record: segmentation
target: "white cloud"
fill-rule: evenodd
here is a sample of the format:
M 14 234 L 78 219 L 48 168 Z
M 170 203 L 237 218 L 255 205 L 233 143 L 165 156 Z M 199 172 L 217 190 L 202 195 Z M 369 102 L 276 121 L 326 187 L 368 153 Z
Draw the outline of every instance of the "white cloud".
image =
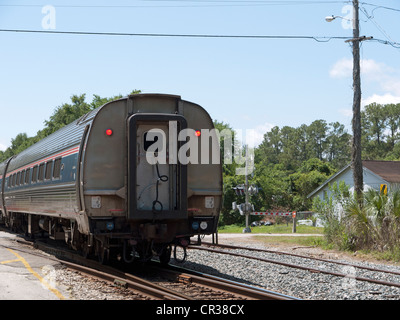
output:
M 362 75 L 368 78 L 368 79 L 378 81 L 382 79 L 387 77 L 391 73 L 395 71 L 383 63 L 379 63 L 372 59 L 362 59 L 360 62 L 361 71 Z M 345 78 L 352 77 L 353 67 L 353 63 L 352 59 L 348 58 L 343 58 L 334 64 L 329 73 L 332 78 Z
M 362 103 L 361 101 L 362 107 L 363 107 L 374 102 L 380 104 L 388 104 L 393 103 L 395 104 L 400 103 L 400 96 L 395 96 L 389 93 L 382 95 L 374 94 L 368 98 L 362 99 Z
M 351 77 L 352 73 L 353 64 L 351 59 L 344 58 L 335 63 L 335 65 L 330 69 L 329 73 L 332 78 L 344 78 Z
M 254 128 L 246 129 L 235 129 L 236 133 L 236 138 L 240 141 L 246 141 L 250 147 L 256 147 L 263 142 L 264 134 L 271 130 L 275 125 L 274 125 L 267 122 L 266 123 L 259 125 L 255 126 Z
M 7 146 L 1 143 L 0 144 L 0 151 L 5 151 L 7 148 Z
M 353 114 L 351 107 L 350 109 L 339 109 L 339 114 L 340 112 L 343 116 L 347 117 L 350 117 L 351 118 Z
M 375 92 L 362 99 L 362 107 L 374 102 L 382 104 L 396 103 L 400 103 L 400 70 L 396 70 L 383 63 L 378 62 L 372 59 L 363 59 L 360 61 L 361 69 L 361 73 L 366 82 L 372 84 Z M 339 79 L 352 77 L 352 70 L 353 66 L 352 59 L 348 58 L 343 58 L 334 64 L 334 66 L 329 70 L 330 77 Z M 352 111 L 347 109 L 340 109 L 339 112 L 346 116 L 352 116 Z M 381 91 L 383 93 L 375 93 Z
M 264 136 L 264 134 L 271 130 L 274 126 L 273 124 L 268 123 L 264 123 L 264 124 L 256 126 L 252 132 L 253 138 L 252 136 L 254 142 L 254 146 L 257 146 L 262 143 Z

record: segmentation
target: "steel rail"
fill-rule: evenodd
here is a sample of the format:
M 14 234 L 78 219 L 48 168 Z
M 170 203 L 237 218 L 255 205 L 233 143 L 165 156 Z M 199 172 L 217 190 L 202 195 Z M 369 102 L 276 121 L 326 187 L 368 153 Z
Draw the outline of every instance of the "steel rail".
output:
M 36 241 L 34 247 L 62 257 L 63 258 L 55 258 L 62 264 L 70 268 L 78 271 L 107 281 L 137 291 L 154 298 L 154 299 L 169 300 L 194 300 L 185 294 L 181 294 L 170 289 L 159 286 L 151 282 L 131 274 L 125 273 L 109 266 L 103 265 L 96 261 L 84 258 L 73 252 L 60 248 L 56 248 L 40 241 Z M 65 259 L 71 260 L 67 262 Z
M 375 268 L 366 266 L 362 266 L 348 262 L 338 261 L 328 259 L 313 257 L 292 253 L 265 249 L 255 248 L 244 247 L 232 245 L 222 244 L 218 244 L 218 245 L 206 242 L 202 242 L 203 245 L 231 249 L 244 250 L 253 251 L 264 252 L 281 255 L 285 255 L 297 257 L 307 259 L 330 263 L 335 264 L 355 267 L 356 268 L 367 270 L 375 272 L 379 272 L 397 275 L 400 275 L 400 271 L 387 270 L 379 268 Z
M 242 283 L 203 273 L 170 265 L 166 268 L 152 267 L 157 268 L 157 272 L 167 277 L 180 281 L 194 283 L 198 285 L 220 290 L 228 293 L 232 293 L 246 299 L 257 300 L 300 300 L 300 299 L 279 293 L 260 288 L 247 285 Z
M 33 243 L 22 241 L 26 244 L 31 244 L 36 248 L 52 254 L 57 257 L 47 257 L 62 263 L 67 267 L 80 272 L 142 293 L 155 299 L 170 300 L 195 300 L 195 299 L 165 287 L 157 285 L 150 281 L 145 280 L 132 274 L 114 268 L 110 266 L 102 265 L 96 261 L 84 258 L 74 252 L 62 248 L 58 248 L 40 241 Z M 237 282 L 206 274 L 170 265 L 165 267 L 149 265 L 148 268 L 156 268 L 156 273 L 181 282 L 188 282 L 213 289 L 230 293 L 243 298 L 261 300 L 296 300 L 296 298 L 260 288 L 254 287 Z
M 84 273 L 104 279 L 111 282 L 126 286 L 137 291 L 146 290 L 143 292 L 147 295 L 153 296 L 157 299 L 188 300 L 194 300 L 196 299 L 167 288 L 160 286 L 129 273 L 121 271 L 109 266 L 102 265 L 96 261 L 83 258 L 75 253 L 62 249 L 57 249 L 47 244 L 39 241 L 35 243 L 35 247 L 52 253 L 61 255 L 65 259 L 76 261 L 80 264 L 73 263 L 59 259 L 59 261 L 69 267 Z M 214 290 L 219 290 L 249 299 L 262 300 L 296 300 L 297 298 L 292 297 L 264 289 L 250 286 L 218 277 L 186 269 L 176 267 L 171 265 L 164 267 L 149 265 L 148 268 L 155 268 L 157 274 L 163 275 L 171 279 L 178 280 L 178 282 L 189 282 L 201 286 L 212 288 Z M 155 290 L 154 294 L 148 290 Z M 138 285 L 138 288 L 133 287 Z
M 185 295 L 175 292 L 167 288 L 161 287 L 163 286 L 158 286 L 151 282 L 129 274 L 125 274 L 112 269 L 112 272 L 107 272 L 87 267 L 77 264 L 65 261 L 59 261 L 67 267 L 85 274 L 125 287 L 140 293 L 158 300 L 194 300 L 189 297 Z M 114 274 L 119 273 L 119 275 Z
M 340 277 L 347 278 L 350 276 L 347 274 L 325 270 L 308 267 L 275 260 L 258 257 L 231 252 L 222 250 L 207 248 L 196 246 L 189 246 L 190 249 L 194 249 L 207 251 L 221 254 L 225 254 L 250 259 L 252 259 L 268 263 L 282 265 L 287 267 L 299 269 L 315 273 L 319 273 L 337 276 Z M 379 280 L 356 276 L 351 276 L 352 279 L 388 286 L 400 287 L 400 283 L 391 282 Z

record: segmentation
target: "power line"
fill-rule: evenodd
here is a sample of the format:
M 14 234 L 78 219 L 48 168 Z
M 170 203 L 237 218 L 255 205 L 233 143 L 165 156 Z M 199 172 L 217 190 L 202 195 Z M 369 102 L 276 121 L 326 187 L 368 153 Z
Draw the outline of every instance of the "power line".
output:
M 350 37 L 334 36 L 320 36 L 290 35 L 230 35 L 202 34 L 177 34 L 155 33 L 130 33 L 108 32 L 97 32 L 75 31 L 61 31 L 39 30 L 15 29 L 0 29 L 0 32 L 32 33 L 43 34 L 55 34 L 78 35 L 110 36 L 125 36 L 148 37 L 165 37 L 188 38 L 227 38 L 250 39 L 309 39 L 314 40 L 320 42 L 327 42 L 333 39 L 338 40 L 336 39 L 343 40 L 347 39 Z
M 73 5 L 67 4 L 53 5 L 54 7 L 61 8 L 107 8 L 105 9 L 114 8 L 165 8 L 172 7 L 170 8 L 181 7 L 218 7 L 223 6 L 227 7 L 238 6 L 269 6 L 292 5 L 305 5 L 320 4 L 349 3 L 352 1 L 264 1 L 260 0 L 246 1 L 212 0 L 205 1 L 187 0 L 180 1 L 178 0 L 169 1 L 151 0 L 146 0 L 146 2 L 162 3 L 173 2 L 180 3 L 184 2 L 193 4 L 178 5 L 174 4 L 165 4 L 161 5 L 157 4 L 153 5 L 138 5 L 140 4 L 132 5 Z M 0 4 L 0 7 L 43 7 L 43 4 Z
M 397 12 L 400 12 L 400 9 L 384 6 L 382 6 L 374 4 L 363 2 L 359 3 L 362 5 L 367 5 L 375 7 L 372 11 L 372 14 L 375 10 L 379 9 L 383 9 Z
M 372 15 L 369 15 L 367 11 L 363 6 L 362 8 L 361 6 L 360 11 L 364 13 L 368 20 L 372 22 L 375 26 L 384 36 L 387 40 L 373 39 L 381 44 L 390 45 L 395 48 L 398 49 L 400 48 L 400 43 L 395 42 L 388 34 L 378 22 L 376 21 L 374 16 L 373 15 L 373 11 L 379 8 L 379 7 L 376 8 L 372 10 Z
M 314 40 L 318 42 L 328 42 L 331 40 L 349 40 L 349 37 L 337 36 L 317 36 L 295 35 L 227 35 L 219 34 L 221 35 L 213 34 L 177 34 L 155 33 L 130 33 L 108 32 L 97 32 L 75 31 L 61 31 L 39 30 L 13 29 L 0 29 L 0 32 L 28 33 L 43 34 L 51 34 L 74 35 L 104 36 L 121 36 L 144 37 L 161 37 L 168 38 L 166 37 L 181 38 L 215 38 L 238 39 L 270 39 L 309 40 Z M 374 38 L 369 40 L 376 41 L 380 43 L 390 45 L 396 48 L 400 48 L 400 44 L 398 43 Z

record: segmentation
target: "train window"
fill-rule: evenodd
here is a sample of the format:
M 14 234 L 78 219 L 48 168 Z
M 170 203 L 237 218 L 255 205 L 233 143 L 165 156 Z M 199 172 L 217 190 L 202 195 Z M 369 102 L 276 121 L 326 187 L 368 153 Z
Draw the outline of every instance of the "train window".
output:
M 15 186 L 16 178 L 16 173 L 14 173 L 12 177 L 12 186 L 14 187 Z
M 26 171 L 25 178 L 25 184 L 28 184 L 29 182 L 30 174 L 30 170 L 32 169 L 28 168 Z
M 16 175 L 16 179 L 15 183 L 18 187 L 20 184 L 20 178 L 21 172 L 18 172 Z
M 37 181 L 37 175 L 38 167 L 37 165 L 33 167 L 32 177 L 31 182 L 34 183 Z
M 61 174 L 61 158 L 56 158 L 58 159 L 55 159 L 54 163 L 53 174 L 53 178 L 56 179 L 60 178 Z
M 45 180 L 47 180 L 51 179 L 52 168 L 53 160 L 49 161 L 46 164 L 45 176 Z
M 25 170 L 21 171 L 20 181 L 20 185 L 23 185 L 24 183 L 25 174 Z
M 43 181 L 44 177 L 44 167 L 45 163 L 41 163 L 39 166 L 38 177 L 38 181 Z

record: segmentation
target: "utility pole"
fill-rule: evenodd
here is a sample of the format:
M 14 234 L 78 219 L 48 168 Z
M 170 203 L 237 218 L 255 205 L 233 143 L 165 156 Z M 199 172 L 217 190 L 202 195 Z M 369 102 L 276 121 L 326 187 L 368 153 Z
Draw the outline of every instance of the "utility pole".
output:
M 366 38 L 361 39 L 359 33 L 359 0 L 353 0 L 353 39 L 351 39 L 353 56 L 353 89 L 354 93 L 353 100 L 353 109 L 352 128 L 353 132 L 352 145 L 352 160 L 351 164 L 353 172 L 353 177 L 356 195 L 359 202 L 361 204 L 363 188 L 363 171 L 361 155 L 361 114 L 360 110 L 361 102 L 360 56 L 360 42 Z
M 353 136 L 352 138 L 351 165 L 353 172 L 353 176 L 354 186 L 358 201 L 360 205 L 362 204 L 363 194 L 363 171 L 361 155 L 361 114 L 360 110 L 361 104 L 361 96 L 360 53 L 360 42 L 366 40 L 372 39 L 372 37 L 366 37 L 364 36 L 360 37 L 359 32 L 359 0 L 353 0 L 353 38 L 345 41 L 348 43 L 352 43 L 353 61 L 353 113 L 352 124 Z M 325 18 L 326 22 L 331 22 L 337 18 L 346 19 L 343 17 L 331 15 Z

